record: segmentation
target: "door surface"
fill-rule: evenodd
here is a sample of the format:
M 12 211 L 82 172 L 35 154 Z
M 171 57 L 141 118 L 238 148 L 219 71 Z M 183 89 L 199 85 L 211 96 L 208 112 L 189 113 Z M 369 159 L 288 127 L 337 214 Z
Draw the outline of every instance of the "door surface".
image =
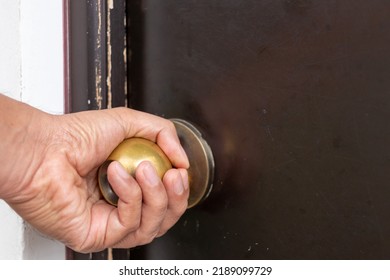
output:
M 214 188 L 209 198 L 202 204 L 188 211 L 171 231 L 151 244 L 131 251 L 131 258 L 166 259 L 390 259 L 390 2 L 386 0 L 347 0 L 343 1 L 299 0 L 183 0 L 149 0 L 145 1 L 126 1 L 130 25 L 127 31 L 131 56 L 128 68 L 131 107 L 169 118 L 182 118 L 197 125 L 212 148 L 216 163 Z

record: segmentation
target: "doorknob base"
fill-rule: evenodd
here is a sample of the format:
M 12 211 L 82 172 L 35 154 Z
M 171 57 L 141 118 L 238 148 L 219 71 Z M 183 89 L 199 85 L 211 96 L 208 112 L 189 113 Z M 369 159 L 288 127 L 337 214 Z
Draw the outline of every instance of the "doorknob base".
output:
M 190 168 L 188 169 L 189 177 L 190 193 L 188 201 L 188 209 L 200 203 L 207 198 L 211 191 L 213 184 L 215 164 L 213 154 L 211 148 L 202 136 L 201 132 L 192 124 L 187 121 L 180 119 L 171 119 L 175 126 L 181 143 L 188 157 L 190 164 Z

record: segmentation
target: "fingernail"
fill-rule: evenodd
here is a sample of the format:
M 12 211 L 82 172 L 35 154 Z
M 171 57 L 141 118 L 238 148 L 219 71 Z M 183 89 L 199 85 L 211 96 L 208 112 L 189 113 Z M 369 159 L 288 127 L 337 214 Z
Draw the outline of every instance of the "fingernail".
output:
M 183 185 L 184 185 L 184 189 L 187 190 L 189 188 L 189 184 L 188 171 L 184 169 L 179 169 L 182 179 Z
M 155 186 L 159 185 L 160 178 L 158 176 L 155 169 L 151 163 L 147 162 L 148 163 L 144 164 L 143 172 L 146 180 L 147 180 L 150 185 Z
M 174 190 L 176 194 L 181 195 L 184 191 L 183 180 L 181 175 L 178 175 L 175 179 Z
M 120 177 L 125 180 L 128 180 L 130 176 L 130 175 L 126 170 L 119 162 L 116 161 L 113 163 L 116 171 L 119 177 Z

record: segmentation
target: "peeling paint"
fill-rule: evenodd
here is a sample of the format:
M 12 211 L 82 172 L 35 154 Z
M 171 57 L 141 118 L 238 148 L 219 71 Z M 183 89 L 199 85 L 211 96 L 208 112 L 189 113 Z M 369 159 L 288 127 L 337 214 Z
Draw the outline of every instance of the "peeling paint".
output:
M 127 66 L 127 32 L 125 32 L 124 37 L 124 43 L 123 58 L 125 70 L 125 81 L 124 85 L 125 103 L 125 107 L 128 107 L 128 97 L 127 99 L 128 93 L 128 85 Z M 124 25 L 124 29 L 127 30 L 127 21 L 126 12 L 124 15 L 124 19 L 123 23 Z
M 109 9 L 110 10 L 114 9 L 114 0 L 107 0 L 107 6 Z
M 114 3 L 113 0 L 107 0 L 108 11 L 107 12 L 107 29 L 106 33 L 107 41 L 107 76 L 106 80 L 107 84 L 107 108 L 112 108 L 112 53 L 111 32 L 111 11 L 114 7 Z
M 98 109 L 102 109 L 102 100 L 103 100 L 101 87 L 102 73 L 101 69 L 102 67 L 101 59 L 97 58 L 95 62 L 95 93 L 95 99 Z M 101 43 L 102 21 L 102 1 L 98 1 L 97 7 L 98 23 L 98 28 L 96 40 L 96 48 L 98 51 L 101 47 Z

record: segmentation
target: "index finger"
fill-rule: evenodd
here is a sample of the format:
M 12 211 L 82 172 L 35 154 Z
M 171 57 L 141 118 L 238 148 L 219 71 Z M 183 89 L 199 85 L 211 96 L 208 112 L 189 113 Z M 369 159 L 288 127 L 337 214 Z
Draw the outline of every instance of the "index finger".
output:
M 180 143 L 174 124 L 169 120 L 147 113 L 130 109 L 125 109 L 125 112 L 119 112 L 125 129 L 125 138 L 138 137 L 147 139 L 157 143 L 157 144 L 164 152 L 170 160 L 173 166 L 180 168 L 189 169 L 189 162 L 186 154 Z M 123 108 L 113 109 L 116 110 L 123 110 Z M 132 120 L 130 122 L 125 120 Z

